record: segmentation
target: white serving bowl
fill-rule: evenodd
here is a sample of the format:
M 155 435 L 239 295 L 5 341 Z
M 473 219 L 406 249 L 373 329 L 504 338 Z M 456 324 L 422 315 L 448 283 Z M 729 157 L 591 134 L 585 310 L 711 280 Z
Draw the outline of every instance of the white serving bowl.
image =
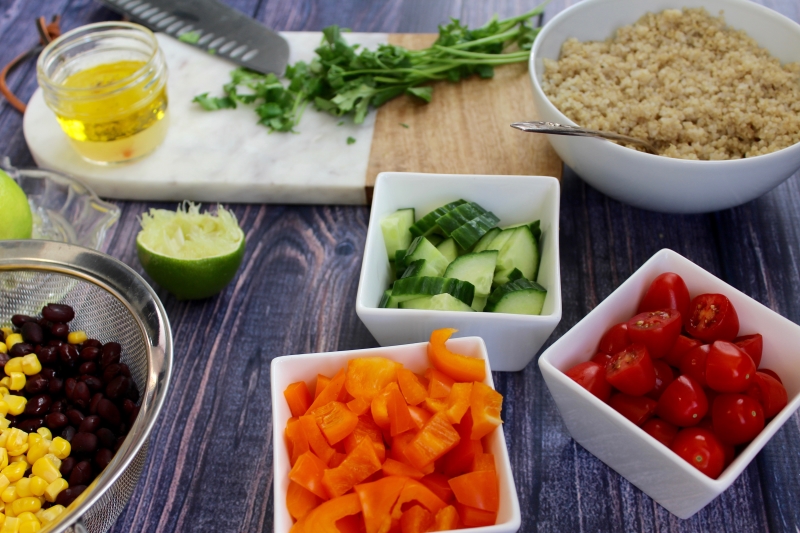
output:
M 285 504 L 289 481 L 288 477 L 291 467 L 284 437 L 284 430 L 288 420 L 292 415 L 282 392 L 289 384 L 305 380 L 311 391 L 318 373 L 331 377 L 346 365 L 349 360 L 361 357 L 374 356 L 384 357 L 403 364 L 408 369 L 416 373 L 421 373 L 430 366 L 427 354 L 428 342 L 405 345 L 370 349 L 284 356 L 273 359 L 271 366 L 271 385 L 273 437 L 274 493 L 274 533 L 288 533 L 293 523 Z M 521 513 L 502 426 L 488 437 L 488 452 L 494 454 L 499 484 L 500 505 L 496 525 L 474 529 L 453 530 L 459 532 L 478 531 L 488 533 L 516 533 L 521 525 Z M 486 360 L 487 375 L 484 383 L 494 388 L 486 347 L 482 339 L 473 337 L 448 340 L 446 346 L 454 352 Z
M 729 208 L 755 199 L 778 185 L 800 168 L 800 143 L 770 154 L 739 160 L 715 161 L 697 161 L 676 159 L 644 153 L 601 139 L 548 135 L 551 144 L 563 161 L 593 187 L 620 201 L 640 208 L 673 213 L 700 213 Z M 583 42 L 604 40 L 612 36 L 617 28 L 634 23 L 647 12 L 659 12 L 667 8 L 703 7 L 714 17 L 722 10 L 728 26 L 743 30 L 783 63 L 800 61 L 800 25 L 774 11 L 748 0 L 584 0 L 561 12 L 544 27 L 534 42 L 529 67 L 533 84 L 534 101 L 541 120 L 571 125 L 577 125 L 559 111 L 544 94 L 540 83 L 544 73 L 544 58 L 558 60 L 562 44 L 572 36 Z
M 381 173 L 376 181 L 356 302 L 356 313 L 381 346 L 427 341 L 433 330 L 446 327 L 457 328 L 461 335 L 481 336 L 486 343 L 493 370 L 518 372 L 530 362 L 560 321 L 562 313 L 558 237 L 560 188 L 557 178 L 529 176 L 446 175 L 414 173 Z M 438 311 L 407 309 L 387 309 L 378 307 L 381 297 L 390 284 L 391 269 L 380 226 L 381 218 L 401 208 L 415 207 L 418 218 L 443 205 L 460 198 L 476 202 L 499 217 L 501 227 L 541 220 L 541 259 L 538 282 L 548 290 L 541 316 L 498 313 Z
M 658 252 L 607 298 L 541 355 L 539 365 L 546 383 L 573 438 L 585 448 L 679 518 L 689 518 L 730 486 L 769 440 L 800 406 L 800 355 L 796 348 L 800 343 L 800 327 L 774 312 L 673 251 L 665 249 Z M 595 354 L 599 340 L 607 328 L 635 316 L 638 303 L 655 277 L 664 272 L 675 272 L 683 278 L 692 297 L 704 293 L 721 293 L 728 297 L 737 311 L 740 322 L 740 335 L 762 333 L 764 343 L 761 367 L 772 369 L 780 375 L 789 397 L 788 404 L 715 480 L 701 473 L 641 429 L 565 375 L 565 371 L 579 363 L 587 361 Z

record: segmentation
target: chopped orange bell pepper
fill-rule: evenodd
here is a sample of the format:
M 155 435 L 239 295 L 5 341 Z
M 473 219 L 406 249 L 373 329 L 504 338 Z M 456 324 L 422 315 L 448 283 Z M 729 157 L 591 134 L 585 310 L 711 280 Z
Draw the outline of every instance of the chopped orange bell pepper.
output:
M 391 442 L 391 458 L 392 458 L 400 462 L 411 466 L 411 462 L 406 455 L 406 452 L 410 443 L 416 437 L 417 431 L 411 431 L 399 435 L 393 438 Z M 435 471 L 435 464 L 432 462 L 420 470 L 425 474 L 429 474 Z
M 457 329 L 443 328 L 432 332 L 428 347 L 428 356 L 431 363 L 436 369 L 446 374 L 454 380 L 459 382 L 482 381 L 486 378 L 486 362 L 482 359 L 462 355 L 451 352 L 446 348 L 445 343 Z
M 453 492 L 448 483 L 449 479 L 446 475 L 435 472 L 424 476 L 420 481 L 443 501 L 448 503 L 454 499 Z
M 331 381 L 331 378 L 321 374 L 318 374 L 315 389 L 314 400 L 318 397 Z
M 493 525 L 496 523 L 497 516 L 497 512 L 487 511 L 467 506 L 457 502 L 455 505 L 458 512 L 459 518 L 462 524 L 466 527 L 477 527 Z
M 446 503 L 424 485 L 418 481 L 408 478 L 392 510 L 392 517 L 399 520 L 402 515 L 402 507 L 408 502 L 414 501 L 420 504 L 430 512 L 434 514 L 446 506 Z
M 298 457 L 309 450 L 309 444 L 306 436 L 298 419 L 290 419 L 287 423 L 285 433 L 287 440 L 290 445 L 290 465 L 294 465 Z
M 410 405 L 417 405 L 423 401 L 428 395 L 426 388 L 422 385 L 416 375 L 409 370 L 401 367 L 397 371 L 397 378 L 400 389 L 406 401 Z
M 366 533 L 386 533 L 391 529 L 392 523 L 391 511 L 401 492 L 408 478 L 392 476 L 387 476 L 377 481 L 369 483 L 356 485 L 354 489 L 360 500 L 363 511 Z
M 381 469 L 381 465 L 371 441 L 363 439 L 347 456 L 341 464 L 335 468 L 325 470 L 322 477 L 322 484 L 332 497 L 341 496 L 374 473 Z
M 330 468 L 335 468 L 341 465 L 347 457 L 347 453 L 335 452 L 328 466 Z
M 449 481 L 450 487 L 452 488 L 457 501 L 461 504 L 479 509 L 496 513 L 499 507 L 499 495 L 498 478 L 494 471 L 476 471 L 452 478 Z
M 456 447 L 444 456 L 442 464 L 442 472 L 449 477 L 458 476 L 473 471 L 475 457 L 483 453 L 483 448 L 480 440 L 473 440 L 463 437 Z
M 435 516 L 435 524 L 432 531 L 446 531 L 456 529 L 459 527 L 459 516 L 455 506 L 449 505 L 438 512 Z
M 423 478 L 424 474 L 417 469 L 407 464 L 388 457 L 382 465 L 382 471 L 385 476 L 397 476 L 406 477 L 419 480 Z
M 482 471 L 490 471 L 496 473 L 496 468 L 494 455 L 490 453 L 481 453 L 475 455 L 473 462 L 472 469 L 473 472 Z
M 425 408 L 429 413 L 434 414 L 445 411 L 447 408 L 447 403 L 444 399 L 440 399 L 429 397 L 424 400 L 424 404 Z
M 389 416 L 388 404 L 393 390 L 399 391 L 399 388 L 396 382 L 391 382 L 377 395 L 372 399 L 371 406 L 371 413 L 374 421 L 382 430 L 389 430 L 391 422 Z
M 402 514 L 400 519 L 401 533 L 426 533 L 434 523 L 434 516 L 427 510 L 423 506 L 415 505 Z
M 289 479 L 324 500 L 329 499 L 329 496 L 322 483 L 323 473 L 325 472 L 326 466 L 324 462 L 311 452 L 306 452 L 299 457 L 289 474 Z
M 450 377 L 434 368 L 428 368 L 425 373 L 425 377 L 429 380 L 428 385 L 428 396 L 432 398 L 446 398 L 449 394 L 451 388 L 455 381 Z
M 416 428 L 405 400 L 399 389 L 393 388 L 389 392 L 387 405 L 390 423 L 390 435 L 393 437 L 397 435 Z
M 425 467 L 445 454 L 456 446 L 461 439 L 458 433 L 449 422 L 446 415 L 442 413 L 432 416 L 406 448 L 405 454 L 412 466 L 424 471 Z
M 308 441 L 309 446 L 314 453 L 328 465 L 333 457 L 335 450 L 329 444 L 321 432 L 313 415 L 305 415 L 299 418 L 299 422 Z
M 455 424 L 459 423 L 466 412 L 470 407 L 472 387 L 473 383 L 462 383 L 454 383 L 446 400 L 447 405 L 447 409 L 446 413 L 451 423 Z
M 344 369 L 341 369 L 331 380 L 314 400 L 309 408 L 309 412 L 332 401 L 341 401 L 342 399 L 341 395 L 344 389 L 345 375 Z
M 309 512 L 320 504 L 322 500 L 316 495 L 297 483 L 290 480 L 287 492 L 286 502 L 287 508 L 290 514 L 295 520 L 299 520 L 305 517 Z
M 336 526 L 340 533 L 365 533 L 364 519 L 361 513 L 350 515 L 336 521 Z
M 332 401 L 309 412 L 315 419 L 320 429 L 330 445 L 334 445 L 342 440 L 354 430 L 358 423 L 358 416 L 348 409 L 346 405 L 337 401 Z
M 284 396 L 289 406 L 291 412 L 294 417 L 298 417 L 305 414 L 312 402 L 311 396 L 305 381 L 300 381 L 289 385 L 284 391 Z
M 380 461 L 384 461 L 386 454 L 386 450 L 381 431 L 369 416 L 360 416 L 356 427 L 351 434 L 346 437 L 343 441 L 345 451 L 349 453 L 365 438 L 369 439 L 373 444 L 373 446 Z
M 403 366 L 399 363 L 382 357 L 361 357 L 349 361 L 347 367 L 345 385 L 346 390 L 355 398 L 363 398 L 369 402 L 382 391 L 389 383 L 397 381 L 397 369 Z
M 423 426 L 430 418 L 432 416 L 430 412 L 423 408 L 418 406 L 409 405 L 408 409 L 412 419 L 417 429 L 421 429 Z
M 371 403 L 362 398 L 357 398 L 347 403 L 347 406 L 350 411 L 359 416 L 363 415 L 365 413 L 370 409 Z
M 487 385 L 479 382 L 475 382 L 472 388 L 470 409 L 473 423 L 471 438 L 476 439 L 482 438 L 490 433 L 503 422 L 500 417 L 502 406 L 503 396 Z
M 295 525 L 301 525 L 302 529 L 305 533 L 342 533 L 337 526 L 337 522 L 348 516 L 357 514 L 361 512 L 361 505 L 357 494 L 353 493 L 335 498 L 323 503 L 308 514 L 302 521 Z

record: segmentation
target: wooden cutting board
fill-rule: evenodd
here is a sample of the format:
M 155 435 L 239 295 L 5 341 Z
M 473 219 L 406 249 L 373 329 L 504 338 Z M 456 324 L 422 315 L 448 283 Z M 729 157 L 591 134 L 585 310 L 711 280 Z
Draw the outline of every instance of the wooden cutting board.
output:
M 509 128 L 511 122 L 536 119 L 526 64 L 497 67 L 494 79 L 482 80 L 476 77 L 457 83 L 437 82 L 431 103 L 426 105 L 403 96 L 370 113 L 361 126 L 308 108 L 294 134 L 272 133 L 257 124 L 254 112 L 248 107 L 206 113 L 191 101 L 196 94 L 207 91 L 217 95 L 233 65 L 159 33 L 158 38 L 169 65 L 169 131 L 162 147 L 138 161 L 116 166 L 97 166 L 81 160 L 71 147 L 38 90 L 31 99 L 24 120 L 25 138 L 38 165 L 78 177 L 102 197 L 132 200 L 320 204 L 363 204 L 371 202 L 371 191 L 378 173 L 385 171 L 479 174 L 561 175 L 562 164 L 544 136 L 531 135 Z M 370 47 L 389 42 L 416 49 L 430 45 L 435 35 L 351 33 L 347 40 Z M 284 32 L 291 49 L 290 61 L 310 60 L 322 36 L 317 32 Z

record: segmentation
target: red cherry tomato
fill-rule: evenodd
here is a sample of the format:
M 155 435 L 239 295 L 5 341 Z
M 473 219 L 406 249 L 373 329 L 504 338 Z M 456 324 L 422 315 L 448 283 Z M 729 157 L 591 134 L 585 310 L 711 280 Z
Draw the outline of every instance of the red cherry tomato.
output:
M 770 369 L 765 368 L 762 368 L 757 371 L 767 374 L 771 376 L 775 379 L 780 383 L 782 384 L 782 380 L 778 374 L 774 371 Z
M 710 350 L 710 345 L 700 345 L 685 354 L 681 362 L 679 369 L 681 374 L 689 376 L 699 383 L 703 387 L 707 386 L 706 379 L 706 362 L 708 354 Z
M 609 328 L 600 340 L 598 347 L 598 351 L 610 354 L 615 354 L 621 351 L 631 344 L 628 334 L 628 328 L 627 323 L 620 323 Z
M 735 344 L 725 341 L 715 341 L 711 346 L 706 361 L 706 380 L 708 387 L 716 391 L 726 393 L 744 392 L 750 386 L 756 373 L 756 368 L 751 358 Z
M 687 337 L 683 335 L 679 335 L 670 351 L 663 359 L 666 362 L 673 367 L 679 368 L 683 357 L 687 353 L 698 346 L 703 345 L 701 341 Z
M 672 368 L 662 360 L 654 360 L 653 364 L 656 376 L 656 382 L 654 387 L 651 391 L 647 393 L 647 396 L 655 400 L 658 400 L 665 389 L 675 378 Z
M 759 402 L 750 396 L 739 394 L 721 394 L 716 398 L 712 407 L 712 421 L 714 432 L 722 442 L 734 445 L 747 443 L 753 440 L 761 431 L 765 425 L 764 411 Z
M 613 357 L 607 353 L 601 352 L 597 352 L 591 359 L 591 361 L 600 364 L 604 369 L 606 365 L 610 360 Z
M 639 344 L 632 344 L 619 353 L 615 354 L 606 366 L 606 378 L 607 382 L 622 392 L 635 396 L 641 396 L 652 390 L 655 385 L 655 372 L 652 361 L 645 347 Z
M 721 294 L 703 294 L 696 297 L 691 301 L 688 315 L 684 317 L 684 326 L 689 334 L 696 338 L 709 342 L 720 340 L 732 341 L 738 335 L 739 321 L 737 313 L 729 299 Z
M 683 427 L 694 426 L 701 422 L 708 411 L 709 406 L 705 393 L 700 385 L 689 376 L 681 375 L 664 390 L 659 400 L 656 412 L 659 417 L 675 425 Z
M 671 449 L 678 455 L 701 472 L 714 479 L 718 477 L 724 468 L 725 462 L 725 452 L 722 444 L 714 433 L 708 430 L 700 428 L 689 428 L 679 431 L 674 440 Z
M 763 338 L 761 334 L 754 334 L 745 336 L 737 337 L 733 342 L 741 349 L 750 356 L 757 369 L 760 364 L 762 358 L 763 346 Z
M 770 419 L 779 413 L 788 404 L 788 396 L 786 391 L 782 384 L 770 375 L 759 371 L 755 375 L 752 385 L 747 389 L 746 394 L 759 402 L 763 408 L 765 418 Z
M 663 357 L 670 351 L 681 331 L 681 315 L 676 309 L 664 309 L 655 311 L 650 311 L 636 315 L 628 321 L 628 335 L 633 343 L 644 344 L 652 358 L 657 359 Z
M 665 309 L 677 309 L 682 315 L 686 315 L 689 305 L 690 299 L 688 289 L 683 279 L 675 273 L 668 272 L 658 276 L 651 284 L 641 301 L 637 313 Z
M 612 396 L 609 401 L 609 405 L 633 423 L 639 426 L 643 424 L 653 416 L 656 410 L 657 402 L 654 400 L 645 396 L 633 396 L 621 393 L 617 393 Z
M 666 421 L 659 418 L 652 418 L 645 423 L 642 427 L 644 431 L 669 448 L 671 446 L 678 431 L 678 427 Z
M 606 373 L 604 367 L 595 362 L 589 361 L 590 362 L 581 363 L 566 371 L 565 374 L 598 398 L 603 402 L 607 402 L 611 395 L 611 387 L 606 380 Z

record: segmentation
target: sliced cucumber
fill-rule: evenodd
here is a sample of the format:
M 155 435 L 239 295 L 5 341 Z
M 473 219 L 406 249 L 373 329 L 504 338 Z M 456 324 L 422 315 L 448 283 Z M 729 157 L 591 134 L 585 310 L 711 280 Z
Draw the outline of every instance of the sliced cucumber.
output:
M 478 312 L 483 311 L 487 302 L 488 296 L 475 296 L 472 303 L 471 308 Z
M 455 240 L 453 238 L 449 238 L 444 240 L 439 244 L 435 247 L 447 258 L 448 262 L 454 261 L 458 256 L 458 247 Z
M 403 249 L 404 250 L 397 250 L 395 254 L 394 261 L 394 269 L 395 275 L 398 279 L 402 274 L 407 266 L 404 261 L 404 258 L 407 250 Z
M 448 259 L 434 246 L 424 237 L 416 237 L 411 243 L 403 259 L 405 265 L 409 265 L 415 260 L 423 259 L 430 263 L 429 267 L 432 272 L 436 272 L 436 276 L 441 276 L 449 263 Z
M 543 307 L 547 292 L 545 288 L 535 282 L 530 281 L 524 278 L 504 284 L 493 291 L 486 304 L 485 311 L 492 312 L 517 314 L 540 315 Z
M 524 278 L 532 281 L 536 279 L 539 264 L 538 247 L 528 226 L 521 226 L 516 228 L 503 231 L 500 236 L 507 232 L 512 232 L 508 239 L 499 251 L 494 279 L 494 285 L 502 285 L 509 282 L 509 275 L 515 268 L 520 270 Z
M 485 297 L 489 295 L 496 265 L 498 254 L 496 250 L 465 254 L 455 259 L 447 268 L 444 274 L 445 278 L 454 278 L 470 282 L 475 286 L 475 297 Z
M 512 236 L 514 232 L 517 228 L 509 228 L 501 231 L 490 243 L 486 248 L 486 250 L 496 250 L 500 251 Z
M 429 261 L 422 259 L 411 262 L 400 278 L 403 278 L 419 276 L 436 276 L 440 274 L 432 265 Z
M 514 268 L 507 276 L 509 281 L 514 281 L 518 279 L 520 279 L 524 277 L 522 273 L 518 268 Z
M 474 312 L 474 309 L 460 300 L 447 293 L 431 296 L 427 296 L 406 301 L 399 304 L 399 308 L 408 309 L 440 310 L 447 311 Z
M 426 296 L 433 296 L 437 294 L 448 293 L 470 306 L 474 296 L 474 287 L 471 283 L 453 278 L 435 277 L 411 277 L 397 280 L 393 286 L 391 298 L 401 302 L 423 297 Z
M 486 210 L 474 202 L 468 202 L 457 207 L 441 217 L 437 219 L 436 223 L 441 228 L 445 235 L 450 236 L 452 232 L 471 220 L 485 214 Z
M 453 209 L 467 202 L 461 199 L 445 205 L 434 210 L 423 217 L 409 228 L 409 230 L 413 237 L 430 235 L 437 228 L 436 220 L 446 214 Z
M 414 224 L 415 216 L 415 211 L 412 207 L 398 210 L 393 213 L 382 218 L 380 224 L 387 252 L 389 258 L 393 258 L 397 250 L 408 248 L 413 235 L 409 232 L 410 227 Z
M 502 230 L 496 227 L 491 229 L 477 242 L 472 250 L 473 253 L 481 252 L 487 249 L 493 240 Z
M 499 222 L 499 218 L 489 211 L 465 223 L 450 233 L 452 238 L 464 249 L 469 249 L 474 245 Z
M 531 230 L 535 240 L 538 242 L 540 239 L 542 233 L 540 225 L 540 220 L 536 220 L 536 221 L 530 223 L 529 226 Z
M 434 246 L 438 246 L 445 238 L 444 236 L 437 234 L 433 233 L 426 236 L 426 237 Z
M 398 303 L 396 300 L 392 300 L 391 296 L 393 291 L 390 289 L 384 292 L 379 303 L 380 308 L 398 308 Z

